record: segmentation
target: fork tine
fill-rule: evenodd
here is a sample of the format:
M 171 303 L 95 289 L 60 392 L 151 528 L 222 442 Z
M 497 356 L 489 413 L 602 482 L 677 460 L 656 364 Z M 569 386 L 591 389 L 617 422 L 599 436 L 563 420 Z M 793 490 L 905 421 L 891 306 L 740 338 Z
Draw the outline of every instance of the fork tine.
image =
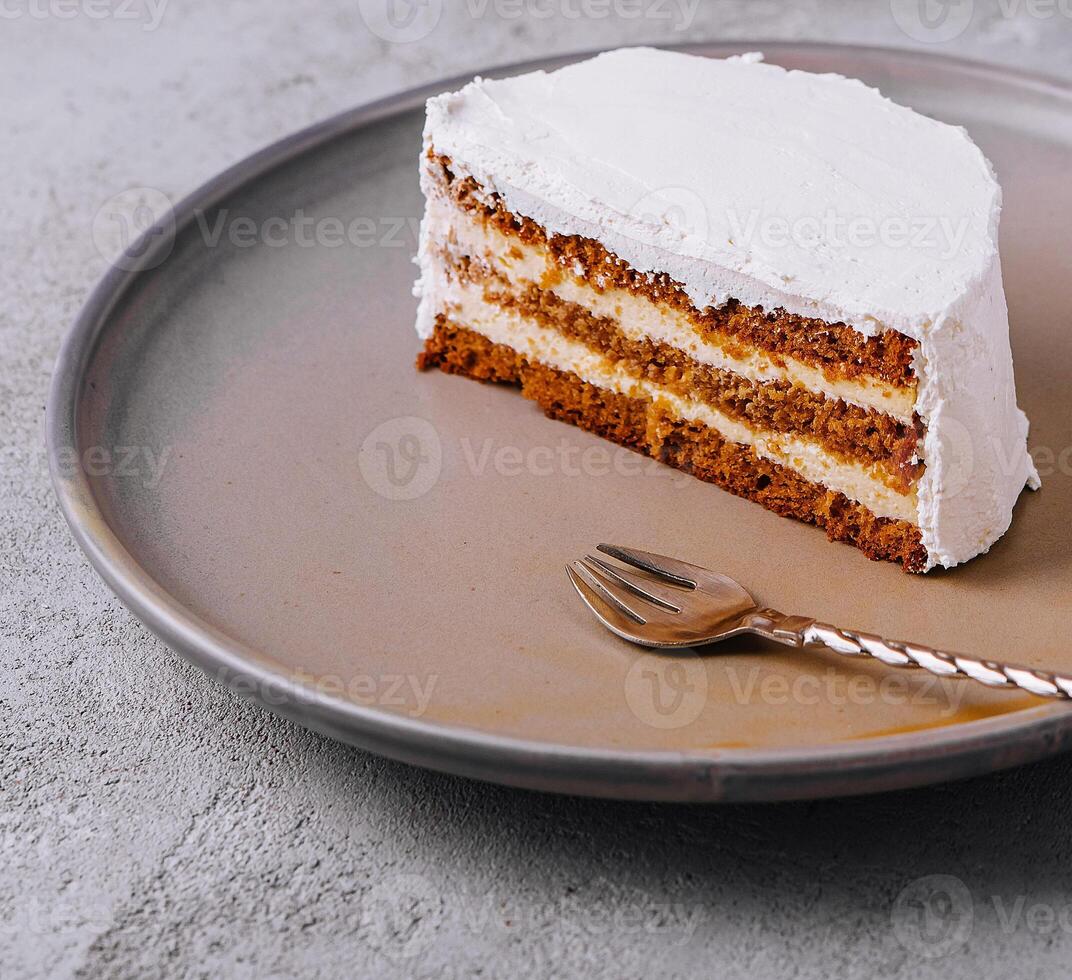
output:
M 625 626 L 642 626 L 647 623 L 643 615 L 631 607 L 609 589 L 589 568 L 579 561 L 575 561 L 565 567 L 574 586 L 591 610 L 606 624 L 607 620 L 607 612 L 600 608 L 610 606 L 609 612 L 615 614 L 618 619 L 623 618 L 629 622 L 620 625 Z
M 634 594 L 631 585 L 624 585 L 597 566 L 580 563 L 580 567 L 602 587 L 602 594 L 606 594 L 620 606 L 625 607 L 643 617 L 643 623 L 638 625 L 635 631 L 644 632 L 651 628 L 662 630 L 666 628 L 676 628 L 682 624 L 683 616 L 678 612 L 667 610 L 664 605 L 645 600 L 633 601 Z
M 675 584 L 689 588 L 696 588 L 700 579 L 709 574 L 708 570 L 669 557 L 605 543 L 597 544 L 597 550 L 641 570 Z
M 665 610 L 675 613 L 680 613 L 682 608 L 678 603 L 680 592 L 675 597 L 673 589 L 663 587 L 652 580 L 651 576 L 643 576 L 619 567 L 615 567 L 593 555 L 587 555 L 582 561 L 598 575 L 606 575 L 633 594 Z

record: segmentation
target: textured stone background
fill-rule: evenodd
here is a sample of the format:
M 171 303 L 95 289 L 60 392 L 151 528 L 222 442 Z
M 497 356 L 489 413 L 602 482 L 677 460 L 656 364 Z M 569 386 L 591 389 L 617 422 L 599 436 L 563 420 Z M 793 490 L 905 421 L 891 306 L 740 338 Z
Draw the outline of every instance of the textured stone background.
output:
M 399 45 L 374 34 L 376 0 L 160 0 L 8 0 L 0 14 L 0 623 L 0 977 L 574 975 L 1033 977 L 1067 975 L 1072 939 L 1070 764 L 1066 759 L 968 783 L 869 799 L 724 809 L 628 805 L 541 796 L 454 780 L 376 759 L 273 718 L 176 660 L 119 605 L 78 553 L 52 500 L 41 443 L 46 388 L 60 338 L 106 264 L 91 227 L 103 202 L 132 186 L 154 186 L 176 199 L 255 148 L 340 109 L 440 76 L 548 53 L 645 40 L 803 38 L 925 47 L 1072 76 L 1072 2 L 950 0 L 946 20 L 927 33 L 912 1 L 893 0 L 909 29 L 900 29 L 889 1 L 702 2 L 692 18 L 679 3 L 640 3 L 641 17 L 600 16 L 600 0 L 537 0 L 515 18 L 516 2 L 426 1 L 443 16 L 428 35 Z M 930 875 L 952 875 L 950 915 L 934 904 L 935 930 L 927 933 L 916 900 L 942 890 Z

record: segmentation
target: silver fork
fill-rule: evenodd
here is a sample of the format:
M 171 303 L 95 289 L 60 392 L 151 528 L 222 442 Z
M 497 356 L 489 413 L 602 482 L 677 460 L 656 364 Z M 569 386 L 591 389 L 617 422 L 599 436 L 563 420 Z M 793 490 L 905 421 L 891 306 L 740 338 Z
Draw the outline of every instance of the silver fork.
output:
M 1072 676 L 939 651 L 922 645 L 887 640 L 872 634 L 839 628 L 807 617 L 786 615 L 771 608 L 760 608 L 745 589 L 729 577 L 675 559 L 615 545 L 599 544 L 596 549 L 638 571 L 612 564 L 591 554 L 565 568 L 580 597 L 603 625 L 623 639 L 650 648 L 680 648 L 704 645 L 748 633 L 797 648 L 817 643 L 845 656 L 874 658 L 892 667 L 922 668 L 938 676 L 969 678 L 991 687 L 1019 688 L 1037 696 L 1072 700 Z

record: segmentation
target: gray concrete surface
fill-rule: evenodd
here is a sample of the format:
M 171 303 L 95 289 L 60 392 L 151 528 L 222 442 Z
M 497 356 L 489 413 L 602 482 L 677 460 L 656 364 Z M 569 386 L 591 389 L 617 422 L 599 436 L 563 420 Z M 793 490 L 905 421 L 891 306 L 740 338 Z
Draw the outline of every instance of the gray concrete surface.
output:
M 564 976 L 893 977 L 1066 976 L 1072 944 L 1071 762 L 1066 759 L 963 784 L 862 800 L 715 809 L 614 804 L 534 795 L 460 781 L 382 761 L 281 722 L 179 662 L 119 605 L 77 550 L 52 500 L 41 443 L 46 386 L 61 336 L 106 263 L 91 226 L 103 202 L 132 186 L 154 186 L 176 199 L 228 164 L 275 138 L 343 108 L 435 77 L 546 53 L 648 39 L 807 38 L 924 47 L 1072 75 L 1072 3 L 952 0 L 927 27 L 914 0 L 765 2 L 629 3 L 574 0 L 430 2 L 419 16 L 442 16 L 425 36 L 393 44 L 372 0 L 156 0 L 11 0 L 0 5 L 0 867 L 0 977 Z

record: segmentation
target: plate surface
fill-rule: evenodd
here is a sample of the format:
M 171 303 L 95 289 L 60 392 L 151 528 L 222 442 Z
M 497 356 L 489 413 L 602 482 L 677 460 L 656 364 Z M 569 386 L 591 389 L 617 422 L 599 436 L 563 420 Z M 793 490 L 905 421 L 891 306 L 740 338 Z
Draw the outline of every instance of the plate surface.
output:
M 826 540 L 824 535 L 545 417 L 514 392 L 414 369 L 412 257 L 421 202 L 416 176 L 424 98 L 458 80 L 350 112 L 281 142 L 233 168 L 182 203 L 109 274 L 89 302 L 60 354 L 49 405 L 50 456 L 59 500 L 83 549 L 120 598 L 173 648 L 234 688 L 311 727 L 385 755 L 455 773 L 540 789 L 648 799 L 747 800 L 875 791 L 993 770 L 1061 750 L 1072 740 L 1072 711 L 1026 697 L 752 642 L 672 659 L 645 654 L 602 631 L 571 591 L 562 566 L 602 539 L 667 553 L 731 574 L 762 602 L 836 623 L 981 655 L 1070 670 L 1068 596 L 1072 594 L 1070 374 L 1072 93 L 1056 83 L 977 65 L 893 51 L 768 43 L 768 59 L 787 66 L 860 77 L 896 100 L 968 129 L 997 167 L 1006 197 L 1002 244 L 1021 405 L 1029 414 L 1045 487 L 1020 499 L 1012 530 L 988 555 L 952 572 L 914 578 Z M 715 45 L 690 50 L 721 57 L 750 47 Z

